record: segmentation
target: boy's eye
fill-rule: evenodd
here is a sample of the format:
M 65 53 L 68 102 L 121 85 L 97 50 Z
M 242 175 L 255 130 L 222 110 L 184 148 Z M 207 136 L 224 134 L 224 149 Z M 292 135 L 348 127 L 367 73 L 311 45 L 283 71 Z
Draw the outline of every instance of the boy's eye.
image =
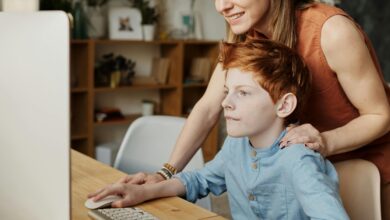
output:
M 224 94 L 227 95 L 228 94 L 228 90 L 224 90 Z
M 246 92 L 246 91 L 240 90 L 239 93 L 240 96 L 245 96 L 249 94 Z

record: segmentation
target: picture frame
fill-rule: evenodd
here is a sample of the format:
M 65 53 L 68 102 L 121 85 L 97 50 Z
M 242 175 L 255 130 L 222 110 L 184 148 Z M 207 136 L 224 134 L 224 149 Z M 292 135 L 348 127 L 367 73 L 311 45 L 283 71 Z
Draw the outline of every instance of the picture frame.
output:
M 109 8 L 109 39 L 128 40 L 143 40 L 142 30 L 142 26 L 141 24 L 142 18 L 141 14 L 139 10 L 134 8 L 126 8 L 120 7 L 122 8 Z

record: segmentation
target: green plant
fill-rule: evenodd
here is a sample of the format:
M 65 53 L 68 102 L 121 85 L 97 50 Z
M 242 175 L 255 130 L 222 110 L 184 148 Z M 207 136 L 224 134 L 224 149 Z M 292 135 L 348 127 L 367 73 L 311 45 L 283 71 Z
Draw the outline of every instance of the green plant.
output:
M 104 54 L 101 59 L 99 59 L 95 67 L 95 86 L 99 87 L 106 86 L 110 85 L 111 75 L 114 73 L 120 71 L 120 85 L 130 85 L 132 77 L 135 75 L 135 67 L 136 63 L 130 59 L 126 59 L 123 55 L 115 55 L 112 53 L 108 54 Z
M 155 7 L 151 7 L 150 4 L 149 0 L 129 0 L 133 7 L 134 7 L 140 10 L 142 17 L 142 24 L 153 24 L 157 22 L 159 16 L 157 11 Z
M 90 6 L 95 7 L 99 6 L 99 7 L 104 5 L 109 1 L 107 0 L 87 0 L 87 5 Z

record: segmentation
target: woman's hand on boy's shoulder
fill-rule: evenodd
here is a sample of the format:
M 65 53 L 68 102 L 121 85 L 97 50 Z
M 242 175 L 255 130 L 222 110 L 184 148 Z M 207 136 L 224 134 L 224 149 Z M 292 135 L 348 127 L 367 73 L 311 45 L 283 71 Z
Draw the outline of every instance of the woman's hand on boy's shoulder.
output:
M 310 149 L 319 152 L 322 156 L 326 157 L 328 155 L 328 151 L 325 138 L 323 136 L 319 131 L 310 124 L 305 124 L 301 125 L 290 125 L 288 126 L 286 135 L 281 139 L 280 143 L 280 147 L 285 148 L 283 147 L 287 147 L 292 144 L 303 144 Z

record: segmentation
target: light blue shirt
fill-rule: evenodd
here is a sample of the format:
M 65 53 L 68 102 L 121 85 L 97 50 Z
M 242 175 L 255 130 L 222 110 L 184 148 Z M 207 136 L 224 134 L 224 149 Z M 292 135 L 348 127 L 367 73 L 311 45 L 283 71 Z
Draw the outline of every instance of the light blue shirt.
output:
M 251 146 L 248 138 L 237 138 L 227 137 L 222 148 L 215 158 L 198 171 L 184 172 L 175 175 L 186 187 L 186 199 L 193 202 L 200 198 L 207 196 L 210 192 L 218 196 L 227 190 L 232 215 L 234 219 L 264 219 L 268 220 L 281 219 L 335 219 L 339 220 L 349 219 L 344 209 L 338 193 L 338 179 L 336 171 L 333 165 L 319 154 L 307 148 L 301 144 L 292 145 L 283 149 L 279 148 L 278 143 L 285 134 L 284 130 L 273 145 L 264 149 L 256 149 Z

